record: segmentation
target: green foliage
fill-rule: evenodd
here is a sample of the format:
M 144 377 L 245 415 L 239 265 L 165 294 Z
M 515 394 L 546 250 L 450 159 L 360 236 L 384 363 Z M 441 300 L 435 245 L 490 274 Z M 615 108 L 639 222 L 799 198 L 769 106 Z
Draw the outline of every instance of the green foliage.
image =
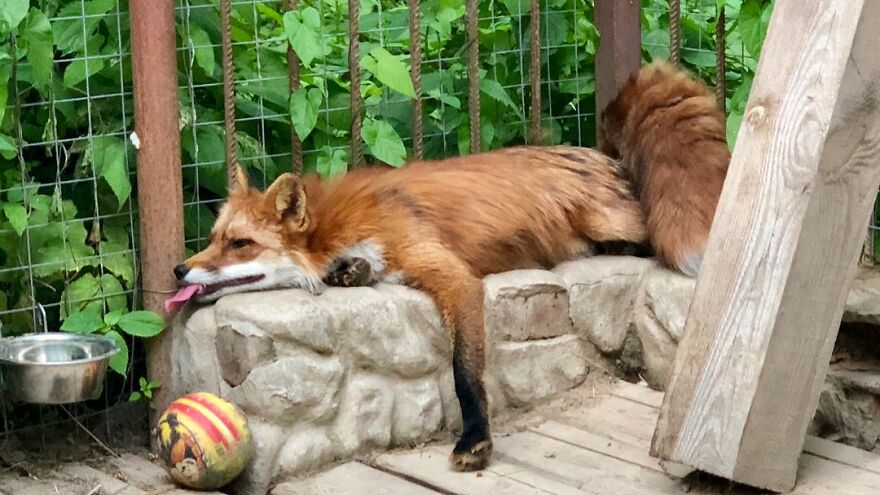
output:
M 164 320 L 157 314 L 147 311 L 140 311 L 124 312 L 124 309 L 117 309 L 106 313 L 102 316 L 99 309 L 84 309 L 68 315 L 61 326 L 61 331 L 80 334 L 97 334 L 104 335 L 114 340 L 122 350 L 110 360 L 109 367 L 121 375 L 126 375 L 129 358 L 129 353 L 126 340 L 122 334 L 138 337 L 153 337 L 159 334 L 165 327 Z
M 156 389 L 161 388 L 160 382 L 148 381 L 143 377 L 139 379 L 138 384 L 139 390 L 131 393 L 129 397 L 129 402 L 135 402 L 144 399 L 148 400 L 151 408 L 154 408 L 153 395 L 153 391 Z
M 49 320 L 68 331 L 103 334 L 117 341 L 124 350 L 111 365 L 122 374 L 128 367 L 128 336 L 148 337 L 161 330 L 158 316 L 137 312 L 133 292 L 138 284 L 134 254 L 138 233 L 127 211 L 137 212 L 133 167 L 135 154 L 127 135 L 134 127 L 127 0 L 5 0 L 0 3 L 0 316 L 5 334 L 32 330 L 29 308 L 36 302 L 59 304 Z M 362 138 L 368 161 L 400 166 L 406 161 L 413 134 L 412 99 L 415 95 L 411 77 L 407 3 L 402 0 L 361 0 L 361 86 L 353 89 L 348 72 L 347 2 L 340 0 L 305 0 L 292 12 L 279 11 L 278 1 L 232 6 L 239 159 L 252 176 L 270 180 L 290 167 L 291 127 L 304 144 L 306 170 L 327 177 L 345 173 L 350 159 L 350 91 L 358 91 L 364 101 Z M 223 103 L 219 19 L 216 0 L 187 0 L 192 10 L 178 10 L 180 123 L 187 239 L 205 239 L 216 216 L 212 201 L 225 197 Z M 600 37 L 593 24 L 592 0 L 543 0 L 541 40 L 542 111 L 544 144 L 593 144 L 595 139 L 594 60 Z M 488 149 L 525 143 L 527 125 L 529 1 L 525 0 L 480 1 L 479 45 L 480 67 L 481 147 Z M 453 0 L 423 0 L 421 30 L 425 153 L 429 159 L 470 152 L 464 2 Z M 728 130 L 732 143 L 743 115 L 773 2 L 765 0 L 701 0 L 682 17 L 683 63 L 707 82 L 715 83 L 714 40 L 716 5 L 726 8 Z M 644 60 L 669 56 L 667 0 L 642 0 Z M 300 90 L 289 92 L 286 53 L 289 45 L 301 59 Z M 141 396 L 149 398 L 147 385 L 141 384 Z M 188 243 L 189 250 L 199 248 L 199 241 Z

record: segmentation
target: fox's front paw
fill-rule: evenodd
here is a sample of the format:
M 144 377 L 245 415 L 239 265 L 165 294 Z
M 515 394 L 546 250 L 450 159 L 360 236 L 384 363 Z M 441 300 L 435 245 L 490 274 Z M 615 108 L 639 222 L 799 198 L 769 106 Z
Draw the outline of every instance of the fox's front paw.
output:
M 487 439 L 478 442 L 468 447 L 463 446 L 461 439 L 458 443 L 450 456 L 450 463 L 452 468 L 456 471 L 462 472 L 482 470 L 488 465 L 493 451 L 493 447 L 491 439 Z
M 363 258 L 341 259 L 330 271 L 325 277 L 324 280 L 327 285 L 339 287 L 359 287 L 369 285 L 373 275 L 369 263 Z

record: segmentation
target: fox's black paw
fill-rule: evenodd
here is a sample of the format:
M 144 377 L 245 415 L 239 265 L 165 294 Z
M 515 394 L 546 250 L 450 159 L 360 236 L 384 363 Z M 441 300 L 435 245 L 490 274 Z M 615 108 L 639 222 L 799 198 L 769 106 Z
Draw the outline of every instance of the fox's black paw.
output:
M 489 464 L 493 450 L 492 439 L 486 439 L 469 446 L 464 446 L 462 439 L 458 442 L 450 456 L 450 463 L 453 470 L 461 472 L 474 471 L 482 470 Z
M 327 285 L 339 287 L 358 287 L 370 285 L 372 281 L 373 276 L 371 268 L 368 262 L 362 258 L 353 258 L 349 259 L 343 259 L 336 262 L 324 278 L 324 281 Z

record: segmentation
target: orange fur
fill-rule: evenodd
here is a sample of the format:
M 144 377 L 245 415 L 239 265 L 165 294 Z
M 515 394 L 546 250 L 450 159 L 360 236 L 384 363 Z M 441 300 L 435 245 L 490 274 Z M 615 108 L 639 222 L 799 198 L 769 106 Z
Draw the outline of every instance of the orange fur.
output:
M 263 194 L 246 186 L 235 188 L 219 214 L 208 247 L 185 262 L 188 269 L 219 270 L 225 265 L 288 258 L 314 278 L 321 278 L 346 249 L 367 241 L 381 247 L 384 273 L 400 272 L 405 282 L 423 290 L 433 298 L 453 336 L 453 368 L 456 391 L 462 409 L 463 431 L 450 460 L 456 470 L 482 469 L 488 462 L 492 451 L 485 390 L 482 381 L 485 353 L 482 276 L 519 268 L 546 268 L 588 253 L 596 241 L 646 242 L 647 237 L 641 207 L 615 162 L 590 148 L 560 147 L 521 147 L 434 162 L 413 163 L 402 169 L 360 169 L 322 184 L 314 175 L 301 180 L 286 173 Z
M 638 195 L 644 207 L 651 243 L 660 261 L 690 276 L 697 275 L 730 159 L 726 136 L 724 115 L 718 108 L 712 91 L 703 83 L 665 62 L 656 62 L 645 67 L 630 79 L 602 113 L 600 120 L 600 149 L 610 156 L 621 159 L 623 167 L 632 175 Z

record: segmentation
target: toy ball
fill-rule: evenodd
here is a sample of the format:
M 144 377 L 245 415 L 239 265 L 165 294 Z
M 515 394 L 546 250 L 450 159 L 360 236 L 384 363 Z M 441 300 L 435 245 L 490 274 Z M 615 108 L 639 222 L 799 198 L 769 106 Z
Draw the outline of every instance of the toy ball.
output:
M 212 490 L 226 485 L 239 475 L 253 455 L 254 445 L 252 434 L 244 414 L 237 406 L 210 393 L 200 392 L 186 395 L 171 403 L 161 416 L 152 434 L 154 447 L 159 458 L 163 461 L 170 476 L 177 482 L 188 487 L 203 490 Z

